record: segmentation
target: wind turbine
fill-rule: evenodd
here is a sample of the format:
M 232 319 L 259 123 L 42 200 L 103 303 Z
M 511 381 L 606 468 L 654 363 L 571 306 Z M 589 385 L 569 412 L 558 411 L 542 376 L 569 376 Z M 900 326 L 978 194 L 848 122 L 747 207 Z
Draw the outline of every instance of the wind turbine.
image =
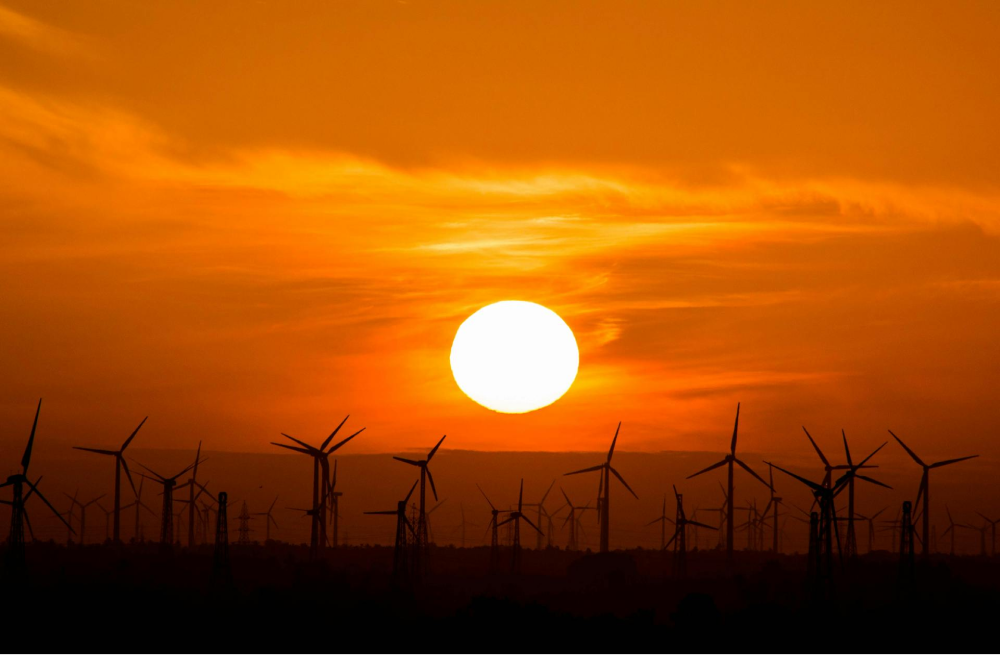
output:
M 168 547 L 173 545 L 173 490 L 176 484 L 177 478 L 194 468 L 194 464 L 190 465 L 175 475 L 169 478 L 162 476 L 143 464 L 135 462 L 141 467 L 156 477 L 151 478 L 163 485 L 163 503 L 161 513 L 161 530 L 160 541 L 163 546 Z M 142 475 L 147 479 L 149 476 Z
M 74 504 L 79 508 L 79 523 L 80 529 L 79 538 L 79 542 L 82 546 L 85 542 L 86 530 L 86 509 L 101 499 L 105 497 L 106 493 L 86 503 L 82 503 L 77 500 L 75 495 L 72 497 L 64 493 L 71 501 Z
M 955 556 L 955 539 L 957 531 L 957 528 L 964 528 L 972 530 L 977 529 L 972 526 L 966 524 L 954 523 L 950 510 L 946 505 L 946 511 L 949 523 L 949 525 L 942 535 L 943 536 L 951 534 L 950 543 L 950 555 Z
M 500 512 L 492 503 L 481 487 L 477 483 L 476 485 L 491 509 L 491 519 L 487 529 L 491 534 L 490 567 L 491 571 L 495 572 L 499 567 L 499 553 L 498 530 L 498 519 Z
M 994 520 L 989 518 L 983 514 L 979 512 L 976 513 L 986 521 L 991 527 L 992 543 L 992 548 L 991 552 L 994 557 L 996 554 L 996 526 L 999 521 L 1000 523 L 1000 518 Z
M 328 496 L 330 500 L 330 516 L 333 525 L 332 536 L 332 547 L 336 548 L 339 544 L 339 499 L 344 493 L 336 491 L 337 479 L 337 462 L 335 459 L 332 477 L 328 491 Z
M 134 506 L 135 510 L 134 541 L 138 543 L 140 539 L 141 522 L 140 509 L 145 509 L 151 514 L 155 516 L 155 512 L 150 508 L 141 500 L 145 476 L 141 476 L 139 488 L 135 500 L 131 503 L 122 507 L 121 509 L 128 509 Z
M 661 522 L 661 542 L 660 546 L 661 550 L 665 549 L 667 544 L 666 537 L 666 525 L 668 522 L 674 525 L 675 521 L 666 516 L 666 496 L 664 493 L 663 503 L 661 513 L 662 514 L 645 525 L 648 527 Z
M 188 544 L 189 548 L 193 548 L 195 544 L 195 516 L 197 509 L 195 502 L 196 495 L 195 492 L 198 485 L 197 480 L 197 476 L 199 464 L 205 461 L 200 458 L 200 453 L 202 442 L 199 441 L 191 477 L 182 484 L 176 486 L 174 490 L 175 492 L 185 487 L 189 487 L 189 499 L 185 501 L 188 505 Z
M 845 433 L 842 428 L 842 436 L 849 470 L 843 475 L 848 479 L 848 507 L 846 548 L 848 557 L 857 558 L 857 546 L 854 522 L 855 512 L 855 478 L 892 490 L 892 487 L 870 477 L 858 473 L 858 469 L 854 467 Z
M 114 511 L 113 532 L 113 539 L 114 543 L 120 543 L 120 521 L 121 499 L 121 473 L 123 469 L 134 494 L 136 490 L 127 463 L 123 455 L 124 452 L 148 418 L 148 415 L 140 423 L 118 450 L 108 450 L 74 446 L 74 449 L 98 454 L 115 457 L 115 480 L 113 513 Z
M 876 530 L 875 525 L 875 520 L 889 507 L 885 507 L 870 516 L 858 514 L 858 517 L 868 522 L 868 551 L 870 554 L 874 549 L 875 535 Z
M 278 525 L 272 514 L 273 509 L 278 499 L 277 495 L 272 503 L 272 504 L 266 512 L 260 512 L 253 514 L 256 516 L 262 516 L 266 517 L 265 522 L 265 543 L 270 541 L 270 527 L 272 522 L 277 529 Z
M 350 416 L 348 415 L 321 444 L 318 448 L 284 433 L 280 434 L 299 445 L 293 446 L 281 443 L 270 442 L 274 445 L 313 457 L 313 512 L 309 514 L 312 518 L 310 545 L 310 555 L 315 559 L 326 542 L 326 501 L 329 482 L 329 455 L 337 450 L 366 429 L 362 428 L 345 439 L 332 446 L 328 446 Z
M 569 508 L 569 512 L 562 525 L 565 527 L 568 523 L 570 527 L 569 538 L 567 546 L 567 550 L 578 550 L 579 546 L 578 541 L 578 529 L 580 526 L 580 517 L 577 516 L 577 512 L 584 513 L 589 510 L 597 511 L 597 508 L 593 508 L 589 506 L 589 502 L 583 506 L 575 506 L 564 490 L 560 487 L 560 491 L 563 495 L 566 501 L 565 506 Z
M 22 569 L 24 564 L 24 522 L 25 514 L 23 489 L 26 484 L 30 491 L 38 495 L 49 508 L 67 527 L 73 533 L 73 529 L 30 480 L 27 476 L 42 400 L 40 398 L 27 445 L 21 460 L 21 472 L 10 475 L 0 488 L 12 486 L 12 498 L 10 502 L 12 510 L 11 525 L 8 541 L 8 555 L 12 567 L 17 570 Z
M 513 526 L 512 561 L 511 565 L 512 573 L 518 573 L 520 570 L 521 552 L 520 537 L 520 521 L 523 520 L 538 532 L 541 533 L 540 528 L 533 523 L 528 517 L 523 514 L 523 477 L 520 486 L 518 505 L 517 510 L 510 512 L 509 516 L 497 525 L 502 525 L 513 522 Z
M 672 543 L 674 547 L 674 565 L 676 577 L 686 577 L 686 537 L 687 527 L 691 525 L 714 530 L 715 527 L 692 520 L 687 519 L 683 506 L 683 495 L 677 492 L 676 486 L 673 486 L 677 507 L 676 517 L 673 522 L 675 526 L 674 536 L 662 547 L 663 551 Z
M 545 500 L 546 500 L 554 485 L 555 481 L 554 479 L 538 503 L 526 503 L 523 507 L 533 507 L 537 508 L 537 521 L 540 526 L 542 523 L 543 515 L 548 516 L 548 514 L 544 507 Z M 543 546 L 543 534 L 536 534 L 536 549 L 541 550 Z
M 740 404 L 738 403 L 730 451 L 722 460 L 696 473 L 690 475 L 687 479 L 693 478 L 719 467 L 728 465 L 728 485 L 726 495 L 727 508 L 726 513 L 726 547 L 727 563 L 731 564 L 733 554 L 734 524 L 734 469 L 733 464 L 737 464 L 766 486 L 769 485 L 745 463 L 736 456 Z
M 441 506 L 446 502 L 447 498 L 435 504 L 431 509 L 427 511 L 426 518 L 427 527 L 428 535 L 429 540 L 428 543 L 436 543 L 434 537 L 432 525 L 431 520 L 431 515 Z
M 614 475 L 637 500 L 638 497 L 621 475 L 611 465 L 614 450 L 621 425 L 619 421 L 606 461 L 599 465 L 564 474 L 571 475 L 595 471 L 601 471 L 601 480 L 600 484 L 603 491 L 603 496 L 600 500 L 599 514 L 600 522 L 600 553 L 606 553 L 609 549 L 610 501 L 610 474 Z
M 407 556 L 408 551 L 407 544 L 407 532 L 416 537 L 413 527 L 406 515 L 407 504 L 419 481 L 415 481 L 405 498 L 398 502 L 395 510 L 363 512 L 368 515 L 395 515 L 397 520 L 395 539 L 393 565 L 393 575 L 398 581 L 408 576 L 409 570 Z
M 438 498 L 433 478 L 428 467 L 429 463 L 447 436 L 445 434 L 432 449 L 426 458 L 421 460 L 414 460 L 393 455 L 393 459 L 420 468 L 420 476 L 419 510 L 417 518 L 416 534 L 417 548 L 418 552 L 423 552 L 428 544 L 428 535 L 426 505 L 426 482 L 429 481 L 435 502 Z
M 922 514 L 922 524 L 921 555 L 925 558 L 929 555 L 930 531 L 929 473 L 931 469 L 937 468 L 978 457 L 978 455 L 968 456 L 940 461 L 927 465 L 898 437 L 890 429 L 889 432 L 918 465 L 922 467 L 923 471 L 916 501 L 913 506 L 914 510 L 923 497 Z

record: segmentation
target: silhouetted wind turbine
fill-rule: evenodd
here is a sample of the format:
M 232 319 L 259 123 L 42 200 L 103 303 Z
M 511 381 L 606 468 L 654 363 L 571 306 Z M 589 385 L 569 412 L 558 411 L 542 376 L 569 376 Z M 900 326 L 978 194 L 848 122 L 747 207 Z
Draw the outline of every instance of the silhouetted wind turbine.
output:
M 447 499 L 444 499 L 434 505 L 431 509 L 427 511 L 426 516 L 427 528 L 429 540 L 429 543 L 436 543 L 434 538 L 432 524 L 431 520 L 431 516 L 439 507 L 445 503 Z
M 30 535 L 33 542 L 36 540 L 30 520 L 29 514 L 26 507 L 27 502 L 34 493 L 34 489 L 29 489 L 28 493 L 24 495 L 23 502 L 24 508 L 23 512 L 24 522 L 28 529 Z M 11 506 L 13 506 L 13 502 L 6 500 L 0 500 L 0 504 Z M 34 483 L 36 487 L 41 483 L 43 476 L 40 476 Z
M 564 490 L 560 487 L 560 491 L 563 495 L 566 501 L 565 506 L 569 508 L 569 512 L 562 525 L 565 527 L 568 523 L 570 527 L 569 540 L 567 546 L 567 550 L 577 550 L 579 547 L 578 530 L 580 526 L 580 518 L 576 512 L 584 513 L 590 510 L 596 511 L 598 508 L 591 508 L 588 503 L 583 506 L 575 506 Z
M 27 476 L 42 400 L 40 399 L 37 408 L 27 445 L 21 460 L 21 472 L 10 475 L 0 488 L 12 486 L 12 498 L 10 502 L 12 510 L 11 525 L 8 541 L 8 555 L 12 567 L 20 571 L 24 564 L 24 501 L 23 488 L 26 484 L 68 528 L 72 532 L 72 527 L 51 504 L 31 481 Z
M 137 491 L 135 500 L 131 503 L 122 507 L 121 509 L 128 509 L 135 506 L 134 542 L 139 542 L 140 538 L 141 522 L 140 509 L 145 509 L 151 514 L 155 516 L 155 512 L 142 501 L 142 495 L 145 476 L 141 476 L 139 489 Z
M 993 520 L 981 513 L 977 512 L 978 515 L 983 518 L 986 522 L 990 524 L 991 528 L 992 542 L 992 548 L 991 552 L 994 557 L 996 554 L 996 526 L 1000 519 Z
M 274 445 L 308 455 L 313 458 L 313 507 L 315 511 L 310 514 L 312 520 L 310 546 L 310 555 L 315 559 L 318 555 L 320 550 L 326 543 L 326 501 L 329 482 L 329 465 L 328 456 L 334 452 L 366 429 L 362 428 L 345 439 L 328 448 L 330 443 L 348 419 L 349 414 L 324 441 L 319 448 L 281 432 L 281 435 L 295 442 L 300 447 L 274 442 L 270 442 Z
M 363 512 L 368 515 L 394 515 L 397 519 L 393 565 L 393 575 L 397 580 L 406 577 L 410 571 L 407 565 L 407 531 L 416 538 L 415 530 L 406 515 L 407 504 L 419 481 L 414 482 L 404 499 L 397 502 L 397 508 L 393 510 Z
M 661 550 L 665 549 L 667 544 L 666 535 L 666 524 L 668 523 L 675 524 L 674 520 L 666 516 L 666 495 L 664 494 L 662 510 L 660 516 L 647 523 L 647 527 L 661 522 L 661 542 L 660 546 Z
M 521 550 L 520 541 L 520 521 L 523 520 L 538 532 L 541 533 L 540 528 L 533 523 L 523 513 L 523 478 L 521 481 L 519 494 L 518 507 L 516 511 L 512 511 L 507 518 L 497 525 L 502 525 L 513 522 L 513 526 L 512 561 L 511 565 L 513 574 L 520 571 Z
M 143 464 L 135 462 L 141 467 L 154 476 L 153 480 L 160 483 L 163 487 L 163 503 L 161 513 L 161 530 L 160 541 L 163 546 L 173 546 L 173 490 L 176 484 L 177 478 L 194 468 L 194 464 L 190 465 L 175 475 L 169 478 L 162 476 Z M 143 475 L 144 479 L 150 476 Z
M 854 522 L 855 512 L 855 479 L 859 479 L 889 489 L 893 487 L 867 476 L 860 474 L 854 466 L 844 430 L 842 428 L 842 435 L 846 456 L 848 463 L 848 470 L 844 475 L 848 480 L 848 507 L 846 549 L 848 557 L 857 557 L 857 546 Z
M 889 432 L 917 464 L 921 466 L 923 471 L 916 501 L 913 505 L 914 512 L 923 497 L 922 512 L 923 516 L 921 546 L 922 557 L 926 558 L 929 554 L 930 530 L 929 475 L 930 470 L 978 457 L 978 455 L 968 456 L 940 461 L 927 465 L 898 437 L 890 429 Z
M 683 506 L 683 495 L 677 492 L 676 486 L 673 486 L 676 502 L 676 517 L 673 522 L 675 526 L 674 536 L 661 548 L 665 550 L 672 542 L 674 546 L 674 564 L 676 577 L 686 577 L 686 538 L 687 526 L 692 525 L 706 528 L 712 530 L 717 529 L 712 526 L 692 520 L 687 519 Z
M 740 404 L 738 403 L 730 451 L 721 461 L 689 476 L 690 479 L 724 465 L 728 465 L 728 483 L 726 495 L 727 508 L 726 515 L 726 541 L 727 563 L 731 564 L 732 560 L 734 532 L 734 486 L 733 475 L 734 471 L 733 464 L 737 464 L 766 486 L 769 485 L 745 463 L 736 456 Z
M 266 517 L 265 522 L 265 542 L 270 541 L 270 527 L 272 522 L 277 529 L 278 525 L 272 514 L 273 509 L 278 499 L 277 495 L 272 503 L 272 504 L 266 512 L 261 512 L 255 513 L 255 516 L 262 516 Z
M 614 475 L 637 500 L 639 498 L 620 474 L 611 465 L 614 450 L 621 425 L 619 421 L 607 458 L 605 462 L 599 465 L 564 474 L 571 475 L 595 471 L 601 471 L 601 485 L 603 489 L 603 497 L 600 501 L 600 553 L 608 553 L 609 545 L 610 503 L 610 474 Z
M 426 459 L 416 460 L 396 456 L 392 458 L 405 463 L 418 467 L 420 471 L 420 478 L 419 509 L 416 528 L 417 546 L 418 551 L 424 551 L 428 543 L 427 516 L 426 511 L 426 482 L 430 482 L 431 489 L 435 500 L 438 498 L 433 478 L 428 467 L 429 463 L 447 436 L 445 434 L 429 453 Z
M 490 567 L 492 572 L 496 572 L 499 567 L 499 553 L 498 530 L 498 518 L 500 511 L 492 503 L 481 487 L 477 483 L 476 485 L 491 509 L 491 519 L 487 529 L 491 534 Z
M 949 523 L 949 525 L 942 535 L 943 536 L 951 534 L 950 543 L 950 555 L 955 556 L 955 539 L 958 527 L 974 530 L 976 529 L 968 524 L 954 523 L 950 510 L 946 505 L 946 511 Z
M 858 517 L 868 522 L 868 551 L 870 554 L 874 549 L 875 535 L 876 530 L 874 521 L 889 507 L 885 507 L 869 517 L 859 514 Z
M 106 494 L 103 494 L 88 502 L 82 503 L 76 499 L 76 495 L 72 496 L 72 497 L 64 493 L 71 501 L 74 504 L 79 508 L 79 523 L 80 527 L 79 538 L 79 542 L 81 545 L 85 543 L 86 530 L 86 509 L 91 505 L 104 498 Z
M 113 531 L 113 539 L 114 543 L 120 543 L 121 478 L 123 468 L 134 494 L 136 490 L 126 461 L 123 454 L 126 449 L 148 418 L 148 415 L 140 423 L 118 450 L 108 450 L 74 446 L 75 449 L 107 456 L 115 457 L 115 481 L 113 510 L 114 514 Z
M 200 440 L 196 452 L 196 457 L 192 471 L 192 476 L 182 484 L 176 486 L 174 490 L 175 492 L 185 487 L 189 487 L 189 499 L 185 501 L 188 505 L 188 544 L 189 548 L 193 548 L 195 544 L 195 516 L 197 509 L 195 501 L 197 482 L 197 477 L 199 464 L 205 461 L 200 458 L 200 452 L 202 444 Z
M 537 510 L 537 521 L 540 526 L 542 523 L 543 514 L 547 517 L 547 512 L 544 507 L 545 500 L 546 500 L 554 485 L 555 481 L 554 479 L 538 503 L 525 503 L 523 507 L 535 507 Z M 536 550 L 542 550 L 543 534 L 536 534 Z
M 330 516 L 333 525 L 332 536 L 332 547 L 336 548 L 339 544 L 339 498 L 344 494 L 336 490 L 337 480 L 337 462 L 335 459 L 333 468 L 332 479 L 329 486 L 328 495 L 330 499 Z

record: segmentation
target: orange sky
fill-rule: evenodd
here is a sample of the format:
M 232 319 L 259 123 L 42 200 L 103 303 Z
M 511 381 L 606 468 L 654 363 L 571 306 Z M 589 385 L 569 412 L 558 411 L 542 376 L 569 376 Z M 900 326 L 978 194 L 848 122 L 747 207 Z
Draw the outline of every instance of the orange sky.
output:
M 0 407 L 5 452 L 23 445 L 36 399 L 44 395 L 45 444 L 119 443 L 147 413 L 146 446 L 192 448 L 201 438 L 215 450 L 267 451 L 279 431 L 319 440 L 349 412 L 352 425 L 369 427 L 354 452 L 386 452 L 424 446 L 445 432 L 453 449 L 604 450 L 619 419 L 624 450 L 719 450 L 725 446 L 737 400 L 743 402 L 743 430 L 757 450 L 808 452 L 800 424 L 828 436 L 844 426 L 865 451 L 895 430 L 929 458 L 977 453 L 997 458 L 1000 300 L 1000 5 L 989 2 L 802 3 L 450 2 L 15 2 L 0 0 Z M 451 379 L 447 354 L 457 325 L 478 307 L 500 299 L 534 300 L 560 313 L 578 336 L 582 361 L 576 385 L 556 405 L 521 417 L 498 415 L 468 401 Z

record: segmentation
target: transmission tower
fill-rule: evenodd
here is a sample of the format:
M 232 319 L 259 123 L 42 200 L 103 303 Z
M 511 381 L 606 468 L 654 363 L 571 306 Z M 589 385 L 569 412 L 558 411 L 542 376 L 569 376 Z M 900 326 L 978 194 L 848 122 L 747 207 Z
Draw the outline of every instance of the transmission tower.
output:
M 239 534 L 237 544 L 241 546 L 251 545 L 250 534 L 251 530 L 249 526 L 250 516 L 246 502 L 243 501 L 240 513 L 238 517 L 239 521 Z
M 227 502 L 228 496 L 226 492 L 219 492 L 218 503 L 215 546 L 212 577 L 215 583 L 227 582 L 230 578 L 230 568 L 228 542 Z

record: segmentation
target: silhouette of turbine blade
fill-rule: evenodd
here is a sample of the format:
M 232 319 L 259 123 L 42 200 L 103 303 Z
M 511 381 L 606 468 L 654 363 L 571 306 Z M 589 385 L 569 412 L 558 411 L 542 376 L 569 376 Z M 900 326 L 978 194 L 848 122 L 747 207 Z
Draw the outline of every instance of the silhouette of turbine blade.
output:
M 733 434 L 731 442 L 731 454 L 735 456 L 736 449 L 737 445 L 738 429 L 739 416 L 740 410 L 740 403 L 738 403 L 735 421 Z
M 605 464 L 599 465 L 583 469 L 563 474 L 565 476 L 578 474 L 595 471 L 603 469 Z
M 887 430 L 890 434 L 904 449 L 911 457 L 917 463 L 922 466 L 926 466 L 922 460 L 896 435 L 890 430 Z
M 725 465 L 728 463 L 729 459 L 727 458 L 700 471 L 686 477 L 687 480 Z
M 388 510 L 384 511 L 367 511 L 363 514 L 370 515 L 397 515 L 399 511 L 395 510 Z M 294 507 L 290 509 L 295 509 Z
M 396 456 L 393 456 L 393 459 L 415 466 L 421 466 L 420 462 L 414 460 Z
M 334 452 L 363 432 L 367 428 L 362 428 L 357 431 L 338 443 L 331 447 L 327 453 L 330 454 Z
M 162 482 L 167 482 L 167 479 L 162 476 L 144 465 L 136 460 L 132 460 L 142 468 L 151 473 Z
M 147 415 L 140 423 L 137 427 L 126 440 L 121 447 L 120 452 L 124 451 L 135 437 L 148 418 Z
M 858 465 L 851 468 L 852 472 L 857 470 L 861 468 L 876 454 L 888 443 L 884 442 L 878 447 L 870 454 Z
M 555 483 L 555 479 L 554 479 L 538 504 L 543 513 L 545 513 L 545 510 L 543 506 L 545 501 L 547 497 L 551 491 Z
M 276 442 L 269 442 L 273 445 L 283 448 L 295 451 L 301 453 L 309 455 L 314 455 L 311 451 L 305 449 Z
M 521 513 L 523 506 L 523 478 L 520 482 L 520 487 L 518 503 L 518 513 Z
M 614 468 L 609 465 L 609 469 L 615 476 L 628 490 L 637 500 L 639 498 L 632 489 L 620 474 Z
M 432 449 L 428 455 L 427 459 L 428 463 L 433 457 L 447 436 L 445 434 L 439 441 Z
M 619 422 L 609 451 L 608 456 L 606 461 L 609 463 L 611 461 L 619 432 L 621 426 L 621 422 Z
M 40 397 L 38 404 L 28 442 L 21 461 L 23 473 L 27 474 L 27 470 L 30 463 L 30 459 L 37 427 L 42 400 Z
M 853 467 L 853 463 L 850 452 L 844 429 L 842 427 L 842 436 L 848 465 Z
M 411 487 L 404 500 L 404 504 L 408 502 L 416 487 L 419 482 L 419 478 Z
M 429 468 L 425 466 L 424 469 L 426 473 L 428 481 L 430 484 L 434 498 L 437 501 L 438 497 L 433 477 Z
M 719 528 L 712 526 L 692 520 L 688 520 L 684 522 L 688 525 L 692 525 L 701 527 L 713 530 L 717 530 Z
M 673 543 L 677 536 L 679 532 L 682 528 L 678 528 L 671 537 L 666 543 L 663 547 L 664 550 L 670 546 Z
M 28 528 L 29 534 L 32 540 L 35 541 L 35 538 L 27 509 L 22 510 L 25 523 Z
M 818 455 L 825 466 L 829 467 L 830 466 L 829 462 L 806 428 L 802 426 L 805 433 L 810 442 L 813 446 Z
M 114 456 L 119 455 L 117 451 L 108 450 L 74 446 L 73 449 L 95 453 L 105 455 Z
M 874 479 L 867 476 L 858 474 L 856 476 L 857 478 L 868 482 L 874 484 L 881 486 L 888 489 L 893 489 L 891 486 Z
M 746 464 L 741 460 L 735 457 L 734 460 L 737 464 L 771 490 L 771 487 L 764 479 L 755 472 Z
M 523 516 L 519 517 L 525 521 L 540 534 L 544 534 L 527 516 L 521 515 Z
M 515 516 L 513 514 L 506 519 L 497 523 L 498 527 L 515 520 Z
M 320 450 L 325 450 L 326 448 L 348 419 L 350 415 L 347 415 L 335 429 L 331 433 L 324 441 L 321 445 Z
M 279 433 L 283 436 L 293 441 L 309 451 L 310 454 L 318 454 L 320 451 L 314 447 L 307 443 L 291 436 L 285 433 Z
M 946 460 L 934 463 L 928 466 L 930 468 L 936 468 L 967 460 L 979 457 L 977 455 L 973 455 L 964 457 Z
M 136 493 L 134 482 L 129 468 L 125 459 L 120 453 L 116 454 L 118 461 L 125 473 L 134 494 Z
M 824 491 L 823 487 L 813 482 L 784 469 L 779 466 L 772 464 L 776 469 L 798 480 L 812 489 L 816 491 Z
M 476 482 L 477 489 L 479 489 L 481 493 L 486 500 L 489 505 L 490 505 L 491 509 L 495 510 L 496 509 L 491 502 L 479 485 Z
M 31 481 L 26 479 L 25 482 L 56 516 L 69 528 L 70 532 L 75 533 L 70 525 L 63 517 L 45 497 Z M 74 497 L 73 501 L 76 502 Z

